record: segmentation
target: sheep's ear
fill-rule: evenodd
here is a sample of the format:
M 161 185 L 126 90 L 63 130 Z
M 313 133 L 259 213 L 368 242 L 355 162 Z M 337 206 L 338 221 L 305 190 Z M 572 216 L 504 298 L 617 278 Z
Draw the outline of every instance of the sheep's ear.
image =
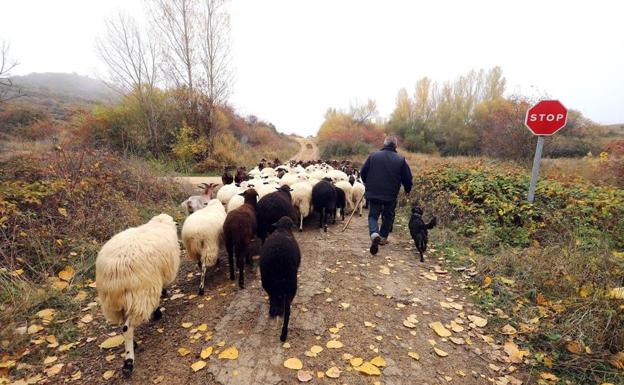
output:
M 244 197 L 245 196 L 245 192 L 243 192 L 236 195 L 243 196 Z
M 290 191 L 292 191 L 290 192 L 294 191 L 291 187 L 289 190 Z
M 274 223 L 271 225 L 275 228 L 276 228 L 280 225 L 279 224 L 278 222 Z
M 276 187 L 276 190 L 279 191 L 281 190 L 281 187 Z

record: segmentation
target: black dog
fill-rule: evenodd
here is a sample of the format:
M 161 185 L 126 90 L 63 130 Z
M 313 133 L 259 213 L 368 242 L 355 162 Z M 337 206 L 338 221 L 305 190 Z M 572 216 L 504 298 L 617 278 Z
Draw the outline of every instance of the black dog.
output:
M 415 243 L 415 245 L 420 254 L 420 261 L 424 263 L 424 255 L 423 255 L 426 250 L 428 241 L 428 230 L 436 226 L 437 222 L 436 216 L 428 223 L 426 225 L 422 218 L 423 213 L 423 209 L 417 206 L 412 207 L 412 212 L 409 223 L 409 228 L 411 236 Z

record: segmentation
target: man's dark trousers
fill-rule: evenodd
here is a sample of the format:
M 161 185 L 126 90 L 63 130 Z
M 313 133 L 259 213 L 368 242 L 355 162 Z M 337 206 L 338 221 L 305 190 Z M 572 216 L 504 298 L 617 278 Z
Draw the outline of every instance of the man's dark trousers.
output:
M 387 202 L 375 200 L 368 201 L 369 205 L 368 226 L 369 224 L 369 234 L 378 233 L 381 237 L 386 238 L 392 232 L 395 215 L 396 201 Z M 382 222 L 381 229 L 379 229 L 378 224 L 380 214 L 382 218 Z

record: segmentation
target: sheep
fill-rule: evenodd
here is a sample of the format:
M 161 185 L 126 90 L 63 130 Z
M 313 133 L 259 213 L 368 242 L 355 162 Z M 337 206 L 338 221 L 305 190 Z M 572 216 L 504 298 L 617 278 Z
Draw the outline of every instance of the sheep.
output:
M 283 322 L 280 339 L 283 343 L 287 338 L 291 304 L 296 294 L 297 288 L 297 275 L 301 259 L 299 247 L 291 231 L 295 224 L 289 216 L 284 216 L 274 223 L 275 230 L 263 245 L 260 252 L 260 269 L 262 285 L 269 296 L 269 315 L 272 319 L 277 316 L 283 316 Z
M 228 213 L 223 226 L 225 244 L 228 256 L 230 276 L 230 280 L 234 280 L 234 254 L 236 254 L 236 264 L 239 270 L 239 288 L 244 289 L 244 260 L 246 260 L 247 264 L 252 265 L 251 255 L 249 251 L 250 244 L 257 230 L 256 211 L 257 199 L 258 193 L 253 189 L 249 189 L 244 192 L 237 195 L 243 197 L 245 203 L 240 207 Z
M 312 203 L 314 210 L 320 214 L 320 228 L 324 228 L 324 231 L 327 232 L 327 224 L 328 216 L 335 212 L 336 208 L 336 202 L 337 196 L 336 189 L 328 179 L 324 179 L 313 185 L 312 196 Z
M 270 167 L 264 167 L 261 171 L 261 175 L 264 177 L 269 177 L 278 175 L 274 168 Z
M 224 186 L 230 184 L 234 182 L 234 178 L 229 171 L 229 167 L 225 167 L 224 170 L 224 172 L 221 177 L 222 182 Z
M 266 195 L 258 201 L 256 213 L 257 219 L 257 234 L 263 243 L 269 233 L 273 231 L 272 224 L 278 221 L 281 217 L 286 216 L 290 217 L 294 220 L 296 220 L 296 215 L 292 204 L 291 189 L 287 184 L 278 188 L 273 192 Z
M 343 191 L 345 195 L 346 203 L 346 208 L 350 211 L 353 205 L 352 202 L 352 192 L 353 188 L 351 184 L 347 181 L 339 181 L 335 183 L 335 186 Z
M 217 193 L 216 198 L 226 207 L 228 203 L 231 198 L 236 194 L 240 192 L 238 185 L 237 187 L 233 181 L 232 183 L 222 186 Z
M 342 181 L 348 181 L 348 177 L 347 174 L 342 171 L 338 170 L 331 170 L 327 172 L 328 176 L 335 182 Z
M 205 208 L 199 210 L 187 217 L 183 225 L 181 236 L 189 258 L 197 262 L 201 270 L 200 284 L 198 292 L 199 296 L 204 294 L 204 281 L 207 268 L 215 265 L 218 261 L 218 253 L 223 234 L 223 225 L 226 215 L 224 207 L 219 200 L 212 199 Z
M 155 320 L 162 317 L 159 307 L 160 298 L 164 288 L 173 282 L 177 274 L 180 263 L 180 251 L 177 234 L 176 225 L 171 216 L 163 213 L 154 217 L 147 223 L 137 227 L 127 229 L 115 235 L 103 245 L 96 258 L 96 287 L 102 311 L 107 321 L 113 324 L 123 324 L 123 334 L 126 352 L 122 371 L 126 376 L 132 373 L 134 365 L 134 329 L 153 316 Z
M 345 192 L 341 189 L 337 187 L 334 186 L 336 193 L 336 208 L 337 209 L 333 211 L 332 210 L 333 222 L 335 225 L 336 221 L 336 211 L 338 209 L 341 215 L 341 218 L 344 222 L 345 216 L 344 217 L 345 209 L 345 208 L 347 204 L 347 200 Z
M 234 177 L 235 184 L 239 185 L 244 181 L 248 180 L 249 178 L 246 172 L 246 168 L 243 166 L 238 168 Z
M 261 199 L 265 196 L 271 193 L 275 192 L 276 187 L 278 187 L 278 185 L 267 182 L 266 183 L 262 182 L 256 189 L 259 195 L 259 199 Z
M 359 211 L 359 216 L 362 216 L 363 198 L 365 191 L 365 185 L 360 182 L 355 180 L 357 179 L 352 175 L 349 180 L 352 185 L 352 202 L 354 209 Z
M 188 199 L 181 203 L 181 206 L 184 207 L 187 216 L 196 211 L 206 206 L 212 197 L 214 190 L 217 185 L 212 183 L 208 184 L 204 183 L 198 186 L 203 189 L 202 195 L 198 195 L 190 196 Z
M 310 213 L 312 194 L 312 185 L 307 181 L 305 182 L 299 182 L 292 185 L 291 189 L 293 190 L 291 194 L 292 196 L 292 203 L 295 208 L 298 211 L 300 220 L 299 225 L 299 231 L 303 231 L 303 218 L 308 216 Z

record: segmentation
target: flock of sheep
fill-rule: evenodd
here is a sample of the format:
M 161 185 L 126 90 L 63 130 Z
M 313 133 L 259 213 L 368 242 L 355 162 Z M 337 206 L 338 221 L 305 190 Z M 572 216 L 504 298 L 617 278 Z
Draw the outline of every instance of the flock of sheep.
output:
M 300 263 L 300 251 L 291 229 L 297 226 L 303 231 L 303 219 L 315 211 L 320 216 L 320 227 L 326 231 L 329 220 L 335 223 L 338 212 L 344 217 L 345 210 L 358 210 L 361 217 L 364 192 L 364 186 L 355 170 L 348 166 L 318 162 L 293 162 L 266 168 L 262 162 L 247 173 L 239 168 L 234 179 L 227 171 L 222 178 L 224 185 L 204 184 L 202 195 L 192 196 L 182 203 L 188 215 L 182 227 L 181 238 L 189 259 L 197 263 L 201 271 L 198 294 L 203 295 L 206 271 L 217 263 L 220 249 L 224 245 L 228 255 L 230 279 L 235 280 L 235 265 L 238 269 L 239 287 L 244 289 L 244 266 L 252 264 L 250 246 L 256 234 L 262 243 L 259 263 L 262 285 L 269 296 L 269 316 L 284 316 L 280 340 L 285 341 L 287 337 L 291 303 L 297 290 L 297 273 Z M 134 363 L 134 328 L 153 317 L 157 319 L 162 317 L 159 306 L 161 296 L 166 295 L 165 288 L 175 280 L 180 262 L 180 250 L 176 224 L 170 215 L 161 214 L 152 218 L 148 223 L 122 231 L 106 242 L 98 254 L 96 262 L 96 278 L 98 295 L 105 319 L 114 324 L 123 324 L 125 356 L 122 372 L 127 375 L 132 374 Z

